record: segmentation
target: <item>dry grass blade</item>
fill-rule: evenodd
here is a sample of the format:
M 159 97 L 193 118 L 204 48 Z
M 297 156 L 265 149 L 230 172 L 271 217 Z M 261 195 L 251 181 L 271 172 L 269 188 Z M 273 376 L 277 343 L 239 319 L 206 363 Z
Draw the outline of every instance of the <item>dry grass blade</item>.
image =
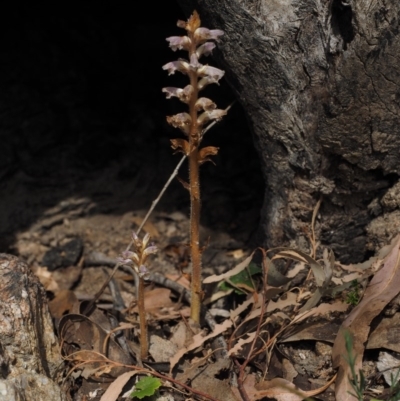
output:
M 367 341 L 370 330 L 370 325 L 372 321 L 383 309 L 400 291 L 400 235 L 394 239 L 395 246 L 383 261 L 383 265 L 370 282 L 365 292 L 362 300 L 353 310 L 343 323 L 342 328 L 337 337 L 334 346 L 332 354 L 334 366 L 339 368 L 338 377 L 336 385 L 336 398 L 342 401 L 355 400 L 355 398 L 348 393 L 353 391 L 349 378 L 350 371 L 349 366 L 345 358 L 346 352 L 346 347 L 344 335 L 346 329 L 352 337 L 354 347 L 353 352 L 356 356 L 355 367 L 355 371 L 359 372 L 362 366 L 362 358 L 364 351 L 364 345 Z

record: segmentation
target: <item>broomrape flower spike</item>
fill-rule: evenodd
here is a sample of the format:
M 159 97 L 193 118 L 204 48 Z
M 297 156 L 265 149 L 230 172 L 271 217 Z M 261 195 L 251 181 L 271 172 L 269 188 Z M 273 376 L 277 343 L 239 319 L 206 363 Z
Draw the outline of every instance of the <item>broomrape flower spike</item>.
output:
M 147 325 L 146 314 L 144 304 L 144 281 L 148 275 L 148 270 L 145 264 L 149 255 L 155 254 L 158 250 L 156 246 L 152 243 L 149 243 L 150 239 L 150 235 L 147 233 L 141 240 L 135 232 L 132 232 L 132 241 L 133 251 L 125 250 L 117 260 L 122 265 L 127 265 L 132 266 L 137 276 L 136 280 L 137 284 L 137 302 L 139 313 L 140 335 L 140 341 L 141 359 L 146 359 L 148 352 L 148 346 Z
M 133 245 L 134 251 L 125 251 L 121 253 L 121 256 L 117 258 L 118 263 L 122 265 L 128 265 L 133 267 L 136 273 L 140 276 L 144 277 L 148 272 L 145 267 L 145 263 L 149 255 L 154 254 L 159 250 L 153 243 L 149 244 L 150 236 L 149 234 L 146 234 L 142 241 L 134 231 L 132 235 Z
M 179 138 L 171 140 L 172 149 L 182 152 L 189 158 L 189 184 L 185 184 L 189 190 L 191 207 L 190 218 L 190 244 L 192 268 L 191 299 L 191 318 L 199 323 L 201 302 L 203 294 L 201 287 L 201 252 L 199 236 L 200 218 L 200 200 L 199 165 L 211 160 L 209 156 L 217 154 L 218 148 L 211 146 L 201 149 L 200 145 L 203 131 L 212 121 L 220 119 L 227 113 L 223 110 L 218 109 L 213 101 L 205 97 L 199 97 L 199 92 L 210 84 L 217 84 L 224 75 L 224 71 L 206 64 L 201 64 L 200 59 L 210 55 L 224 32 L 218 29 L 212 30 L 200 26 L 201 22 L 198 14 L 195 10 L 187 21 L 178 21 L 177 26 L 186 30 L 186 36 L 171 36 L 166 39 L 169 43 L 169 47 L 174 51 L 181 50 L 187 52 L 187 58 L 182 58 L 165 64 L 162 68 L 167 71 L 169 75 L 173 74 L 177 71 L 188 76 L 189 84 L 183 88 L 167 87 L 162 89 L 168 99 L 175 97 L 187 105 L 188 111 L 167 117 L 167 122 L 174 127 L 181 130 L 187 139 Z

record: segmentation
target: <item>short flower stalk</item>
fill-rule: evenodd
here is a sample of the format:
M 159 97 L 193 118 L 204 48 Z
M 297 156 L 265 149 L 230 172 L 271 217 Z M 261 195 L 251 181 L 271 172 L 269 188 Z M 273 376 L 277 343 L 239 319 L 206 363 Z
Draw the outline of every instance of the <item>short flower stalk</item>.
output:
M 140 336 L 140 347 L 141 359 L 146 359 L 148 354 L 148 338 L 147 323 L 144 299 L 144 282 L 148 273 L 146 266 L 146 261 L 149 255 L 156 253 L 158 250 L 156 246 L 149 243 L 150 237 L 147 233 L 142 240 L 133 231 L 132 238 L 132 243 L 133 251 L 124 251 L 117 261 L 122 265 L 126 265 L 131 266 L 134 270 L 138 280 L 137 291 L 137 302 L 139 314 Z
M 178 21 L 178 27 L 185 28 L 187 36 L 175 36 L 167 38 L 172 51 L 181 50 L 188 52 L 188 59 L 181 59 L 165 64 L 163 69 L 168 71 L 169 75 L 173 74 L 178 71 L 188 76 L 190 83 L 184 88 L 167 87 L 162 89 L 167 98 L 176 97 L 187 105 L 188 111 L 167 117 L 167 122 L 182 131 L 187 139 L 179 138 L 171 140 L 172 148 L 185 154 L 189 160 L 189 183 L 185 186 L 189 190 L 191 210 L 190 215 L 190 242 L 192 269 L 191 294 L 191 318 L 196 322 L 200 322 L 200 312 L 203 295 L 201 283 L 201 272 L 202 268 L 200 240 L 199 234 L 201 205 L 199 174 L 199 166 L 205 162 L 210 160 L 209 156 L 217 154 L 218 148 L 211 146 L 200 148 L 203 132 L 207 125 L 213 121 L 220 119 L 226 114 L 225 110 L 218 109 L 213 101 L 204 97 L 199 97 L 199 93 L 209 84 L 216 83 L 223 77 L 224 71 L 198 62 L 200 58 L 211 54 L 216 45 L 212 41 L 218 41 L 223 34 L 222 30 L 210 30 L 200 26 L 201 21 L 198 14 L 196 10 L 187 21 Z

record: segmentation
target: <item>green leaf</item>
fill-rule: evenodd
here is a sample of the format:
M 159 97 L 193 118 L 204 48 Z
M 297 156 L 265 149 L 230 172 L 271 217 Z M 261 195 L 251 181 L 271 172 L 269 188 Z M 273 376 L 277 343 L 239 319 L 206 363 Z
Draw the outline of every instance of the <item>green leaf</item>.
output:
M 239 287 L 242 285 L 248 288 L 254 289 L 253 281 L 252 281 L 251 277 L 262 272 L 262 268 L 254 263 L 250 263 L 247 268 L 243 270 L 229 279 L 230 282 Z M 245 294 L 245 292 L 238 289 L 230 285 L 228 281 L 224 281 L 219 284 L 220 290 L 227 291 L 233 288 L 235 293 L 240 294 Z
M 146 376 L 141 379 L 137 382 L 135 386 L 135 390 L 129 395 L 133 398 L 137 398 L 141 399 L 145 397 L 152 396 L 161 385 L 162 384 L 160 380 L 154 377 L 150 376 Z

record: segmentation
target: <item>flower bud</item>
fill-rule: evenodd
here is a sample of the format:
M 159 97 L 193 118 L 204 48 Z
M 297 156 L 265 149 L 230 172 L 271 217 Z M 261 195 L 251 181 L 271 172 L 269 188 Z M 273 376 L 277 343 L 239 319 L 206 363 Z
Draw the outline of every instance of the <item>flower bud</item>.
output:
M 142 244 L 142 248 L 144 249 L 146 248 L 148 243 L 150 239 L 150 234 L 148 233 L 146 233 L 143 239 Z

